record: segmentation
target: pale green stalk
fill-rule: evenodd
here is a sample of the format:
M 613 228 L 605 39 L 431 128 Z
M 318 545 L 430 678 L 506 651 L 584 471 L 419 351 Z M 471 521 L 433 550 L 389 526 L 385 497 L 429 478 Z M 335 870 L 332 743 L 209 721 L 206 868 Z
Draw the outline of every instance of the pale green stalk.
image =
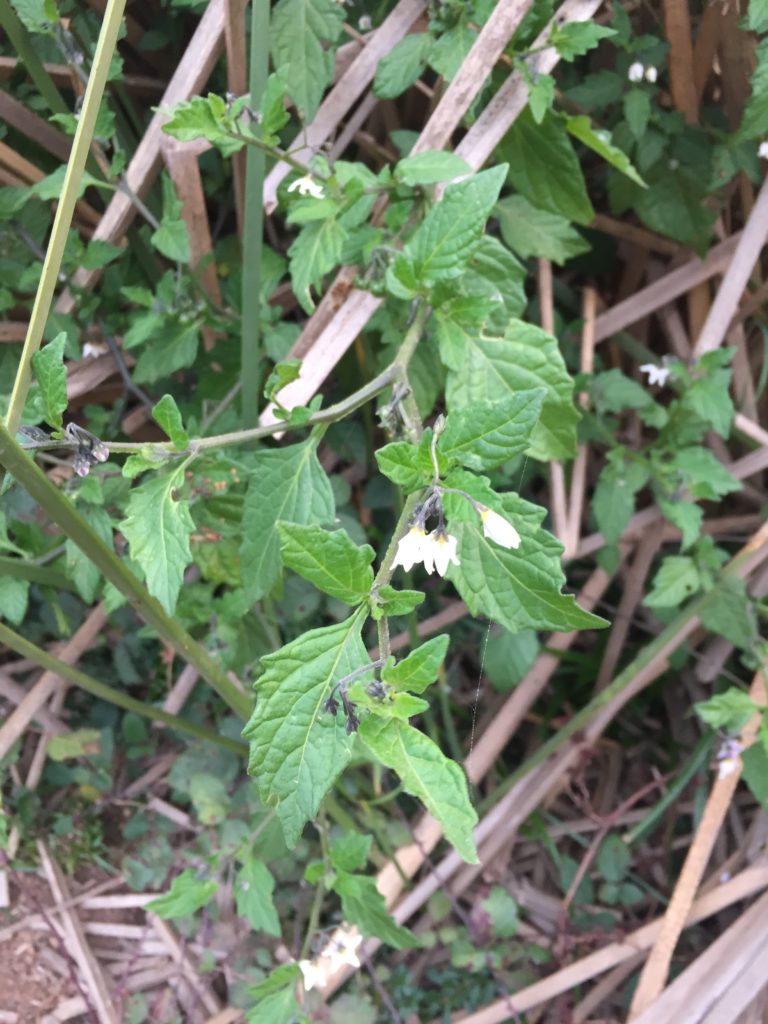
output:
M 196 642 L 182 626 L 169 616 L 118 556 L 107 546 L 78 512 L 74 505 L 26 454 L 4 425 L 0 422 L 0 463 L 73 541 L 113 585 L 126 597 L 133 608 L 187 663 L 191 664 L 237 714 L 245 720 L 250 714 L 252 701 L 233 684 L 219 664 Z
M 71 151 L 29 324 L 6 419 L 6 424 L 11 434 L 15 433 L 21 419 L 31 379 L 31 359 L 41 346 L 62 262 L 66 242 L 79 192 L 82 175 L 88 155 L 113 53 L 115 49 L 126 0 L 108 0 L 91 71 Z
M 241 755 L 246 755 L 248 748 L 245 743 L 219 734 L 213 730 L 169 713 L 158 707 L 141 701 L 103 683 L 73 666 L 68 664 L 31 642 L 0 622 L 0 641 L 23 658 L 27 658 L 72 684 L 98 698 L 154 721 L 159 721 L 172 728 L 231 750 Z
M 243 423 L 249 428 L 257 424 L 261 393 L 261 363 L 260 328 L 261 306 L 261 264 L 263 229 L 263 188 L 265 172 L 265 153 L 258 148 L 248 147 L 246 159 L 244 233 L 243 241 L 241 370 Z M 252 0 L 249 87 L 251 107 L 257 110 L 260 106 L 268 74 L 269 0 Z

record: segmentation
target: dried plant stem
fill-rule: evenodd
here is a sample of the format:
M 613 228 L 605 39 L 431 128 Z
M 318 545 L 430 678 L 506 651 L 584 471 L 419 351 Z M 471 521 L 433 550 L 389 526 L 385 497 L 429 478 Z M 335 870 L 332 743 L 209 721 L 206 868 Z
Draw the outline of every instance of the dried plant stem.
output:
M 659 996 L 665 985 L 673 953 L 709 861 L 714 844 L 734 795 L 741 775 L 742 766 L 739 758 L 732 758 L 729 773 L 721 772 L 715 781 L 662 923 L 660 931 L 640 977 L 630 1009 L 630 1020 L 645 1011 Z M 759 669 L 753 679 L 749 695 L 755 704 L 762 707 L 766 705 L 766 678 L 763 670 Z M 756 712 L 742 731 L 739 738 L 740 746 L 746 748 L 751 745 L 760 726 L 762 716 Z
M 572 470 L 570 496 L 564 540 L 565 547 L 564 558 L 573 557 L 580 541 L 581 523 L 585 496 L 588 447 L 586 443 L 579 445 Z M 597 306 L 597 293 L 592 287 L 586 287 L 583 292 L 582 307 L 583 324 L 581 344 L 580 365 L 581 373 L 591 375 L 594 366 L 595 322 Z M 588 395 L 583 391 L 579 396 L 579 405 L 583 410 L 588 404 Z

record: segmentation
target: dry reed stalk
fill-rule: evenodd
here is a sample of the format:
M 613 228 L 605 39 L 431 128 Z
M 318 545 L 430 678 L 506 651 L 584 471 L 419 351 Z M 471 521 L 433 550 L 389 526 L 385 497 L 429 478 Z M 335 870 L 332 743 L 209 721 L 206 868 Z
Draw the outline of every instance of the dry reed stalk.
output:
M 659 997 L 665 985 L 673 953 L 713 850 L 714 844 L 734 795 L 741 775 L 742 764 L 736 755 L 721 762 L 721 769 L 714 783 L 667 909 L 660 932 L 641 974 L 630 1009 L 630 1019 L 638 1017 Z M 766 680 L 762 670 L 758 670 L 753 679 L 749 695 L 755 704 L 762 707 L 766 706 Z M 763 716 L 756 713 L 742 730 L 739 739 L 741 749 L 747 749 L 756 737 Z
M 43 149 L 50 153 L 63 163 L 68 160 L 72 141 L 61 131 L 30 110 L 27 106 L 4 91 L 0 91 L 0 120 L 13 127 Z
M 581 523 L 586 490 L 586 475 L 588 455 L 588 444 L 584 443 L 579 445 L 576 457 L 572 469 L 570 496 L 564 543 L 565 549 L 563 557 L 568 560 L 577 549 L 581 534 Z M 585 287 L 582 298 L 582 311 L 583 323 L 580 354 L 580 373 L 590 376 L 594 369 L 595 323 L 598 295 L 592 287 Z M 578 396 L 578 404 L 583 409 L 588 408 L 589 398 L 585 391 Z
M 169 954 L 186 979 L 202 1002 L 209 1014 L 215 1014 L 221 1011 L 221 1007 L 217 998 L 200 977 L 194 965 L 187 955 L 171 927 L 164 921 L 152 913 L 147 913 L 147 920 L 168 950 Z
M 246 0 L 226 0 L 224 24 L 228 91 L 235 96 L 244 96 L 248 91 L 247 60 L 246 49 L 245 18 Z M 238 236 L 242 239 L 243 235 L 245 200 L 245 164 L 246 154 L 244 150 L 231 156 L 232 166 L 236 215 L 238 228 Z

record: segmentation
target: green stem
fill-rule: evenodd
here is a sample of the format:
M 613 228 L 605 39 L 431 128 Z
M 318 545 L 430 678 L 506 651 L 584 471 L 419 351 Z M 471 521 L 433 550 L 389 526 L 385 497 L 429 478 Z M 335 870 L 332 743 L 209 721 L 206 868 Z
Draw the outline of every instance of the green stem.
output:
M 110 64 L 116 45 L 126 0 L 108 0 L 97 45 L 92 68 L 71 150 L 61 194 L 59 200 L 27 333 L 9 405 L 6 422 L 11 435 L 15 434 L 22 415 L 31 379 L 31 359 L 41 346 L 61 266 L 67 238 L 79 192 L 80 185 L 108 75 Z
M 215 731 L 167 712 L 162 709 L 133 698 L 121 691 L 102 683 L 91 676 L 68 664 L 22 637 L 0 621 L 0 641 L 20 655 L 33 661 L 42 667 L 81 689 L 100 699 L 152 720 L 157 720 L 172 728 L 231 750 L 241 755 L 247 754 L 248 746 L 243 742 L 221 735 Z
M 249 146 L 246 158 L 244 232 L 243 244 L 241 368 L 243 423 L 252 428 L 258 421 L 261 386 L 260 322 L 261 314 L 261 263 L 263 231 L 263 188 L 265 172 L 265 153 L 257 147 Z M 251 41 L 249 79 L 250 103 L 255 108 L 259 109 L 268 74 L 269 0 L 253 0 L 251 12 Z
M 101 539 L 81 516 L 73 504 L 26 455 L 4 425 L 0 422 L 0 463 L 74 542 L 111 583 L 123 594 L 141 617 L 187 662 L 195 667 L 230 707 L 243 718 L 247 718 L 251 710 L 251 700 L 231 682 L 226 673 L 190 635 L 184 628 L 167 615 L 157 600 L 151 597 L 143 585 L 121 560 Z
M 325 877 L 325 871 L 317 883 L 314 895 L 306 932 L 299 959 L 307 959 L 310 952 L 313 935 L 317 931 L 323 902 L 326 890 Z M 327 832 L 327 823 L 325 809 L 321 805 L 315 825 L 320 841 L 322 854 L 326 872 L 330 870 L 330 857 L 328 849 Z
M 38 565 L 33 564 L 20 558 L 0 557 L 0 575 L 23 579 L 35 583 L 65 590 L 73 590 L 73 585 L 63 574 L 51 569 Z
M 19 59 L 25 66 L 30 77 L 52 113 L 69 113 L 69 108 L 38 56 L 29 34 L 8 0 L 0 0 L 0 24 L 6 33 Z

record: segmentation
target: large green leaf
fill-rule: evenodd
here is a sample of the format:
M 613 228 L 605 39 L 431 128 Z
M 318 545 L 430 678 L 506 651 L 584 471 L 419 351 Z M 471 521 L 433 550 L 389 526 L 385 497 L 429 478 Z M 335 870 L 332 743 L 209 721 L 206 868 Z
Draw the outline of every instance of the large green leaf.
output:
M 451 533 L 457 537 L 460 566 L 451 565 L 447 574 L 474 615 L 482 615 L 499 623 L 513 633 L 526 629 L 548 629 L 559 630 L 601 628 L 607 624 L 604 620 L 580 608 L 572 596 L 559 593 L 564 580 L 560 562 L 562 544 L 540 526 L 546 510 L 529 503 L 514 494 L 495 495 L 484 478 L 462 471 L 454 471 L 448 478 L 447 483 L 469 493 L 511 522 L 522 539 L 517 549 L 506 549 L 484 537 L 481 520 L 469 503 L 459 496 L 446 495 L 445 505 Z
M 311 287 L 320 288 L 323 276 L 341 262 L 343 245 L 348 235 L 347 231 L 334 217 L 307 223 L 288 250 L 290 261 L 290 271 L 295 295 L 305 312 L 311 313 L 315 307 L 309 289 Z
M 449 637 L 444 634 L 431 639 L 415 649 L 404 659 L 392 666 L 385 666 L 382 672 L 382 679 L 389 685 L 400 691 L 409 691 L 415 693 L 421 693 L 436 680 L 439 668 L 443 661 L 448 647 Z
M 485 223 L 498 197 L 506 172 L 505 165 L 499 165 L 446 188 L 443 199 L 432 208 L 404 248 L 403 257 L 413 268 L 415 278 L 422 286 L 430 286 L 440 281 L 452 279 L 461 275 L 483 232 Z
M 509 396 L 496 402 L 482 401 L 450 413 L 439 443 L 442 454 L 467 467 L 479 470 L 495 468 L 528 448 L 532 433 L 540 416 L 546 392 L 544 388 L 536 388 Z
M 581 224 L 588 224 L 594 218 L 594 211 L 588 196 L 580 164 L 562 121 L 556 115 L 548 114 L 541 124 L 536 124 L 529 111 L 525 110 L 516 120 L 500 147 L 503 158 L 509 162 L 509 178 L 519 192 L 535 206 L 545 209 Z
M 429 53 L 433 43 L 432 36 L 427 33 L 412 33 L 400 40 L 378 63 L 373 85 L 373 94 L 384 99 L 390 99 L 400 95 L 416 81 L 425 70 Z
M 277 525 L 279 521 L 306 524 L 331 523 L 335 510 L 333 494 L 330 483 L 317 458 L 314 442 L 309 441 L 303 444 L 258 452 L 251 463 L 252 475 L 244 506 L 241 554 L 241 571 L 247 598 L 251 603 L 271 591 L 281 574 L 280 538 Z
M 546 396 L 539 420 L 533 432 L 528 450 L 530 455 L 541 460 L 573 457 L 576 444 L 576 425 L 580 416 L 572 401 L 573 382 L 568 374 L 556 341 L 552 336 L 534 326 L 518 320 L 511 320 L 503 337 L 478 335 L 468 340 L 464 363 L 449 373 L 446 391 L 449 409 L 474 408 L 477 402 L 506 400 L 515 393 L 542 387 L 546 389 Z
M 350 605 L 356 605 L 366 599 L 373 583 L 373 572 L 371 565 L 375 552 L 369 545 L 357 546 L 343 529 L 330 532 L 316 526 L 285 523 L 280 523 L 279 528 L 282 544 L 282 555 L 285 565 L 311 582 L 319 589 L 333 597 Z
M 418 948 L 422 942 L 408 929 L 398 925 L 387 911 L 384 898 L 377 888 L 374 878 L 342 871 L 337 873 L 332 888 L 341 897 L 342 910 L 345 921 L 357 926 L 365 937 L 376 937 L 396 949 Z
M 183 484 L 183 470 L 150 478 L 132 490 L 127 508 L 127 516 L 119 528 L 130 545 L 130 556 L 143 570 L 150 593 L 158 599 L 168 614 L 173 615 L 183 580 L 184 571 L 192 559 L 189 540 L 194 525 L 187 500 L 174 498 L 174 490 Z
M 406 792 L 419 799 L 442 826 L 445 835 L 463 859 L 470 863 L 477 863 L 477 856 L 472 831 L 477 822 L 477 816 L 470 802 L 465 775 L 460 766 L 446 757 L 431 739 L 405 722 L 395 719 L 384 720 L 374 716 L 368 716 L 361 722 L 360 737 L 375 757 L 398 775 Z
M 270 46 L 276 70 L 280 73 L 289 93 L 307 122 L 312 120 L 321 101 L 325 89 L 331 80 L 334 66 L 334 53 L 332 48 L 325 48 L 324 42 L 333 41 L 339 36 L 344 20 L 344 7 L 335 0 L 279 0 L 272 10 L 270 26 Z
M 341 623 L 311 630 L 261 660 L 264 671 L 256 683 L 256 707 L 242 734 L 250 740 L 249 772 L 257 777 L 261 800 L 276 807 L 288 846 L 294 847 L 306 822 L 313 819 L 323 798 L 350 759 L 353 739 L 347 732 L 344 715 L 322 711 L 334 684 L 370 662 L 361 639 L 362 616 L 358 612 Z
M 522 258 L 533 256 L 549 259 L 560 265 L 572 257 L 589 250 L 589 244 L 573 227 L 569 220 L 562 216 L 533 206 L 521 195 L 505 197 L 498 203 L 495 211 L 504 241 Z

